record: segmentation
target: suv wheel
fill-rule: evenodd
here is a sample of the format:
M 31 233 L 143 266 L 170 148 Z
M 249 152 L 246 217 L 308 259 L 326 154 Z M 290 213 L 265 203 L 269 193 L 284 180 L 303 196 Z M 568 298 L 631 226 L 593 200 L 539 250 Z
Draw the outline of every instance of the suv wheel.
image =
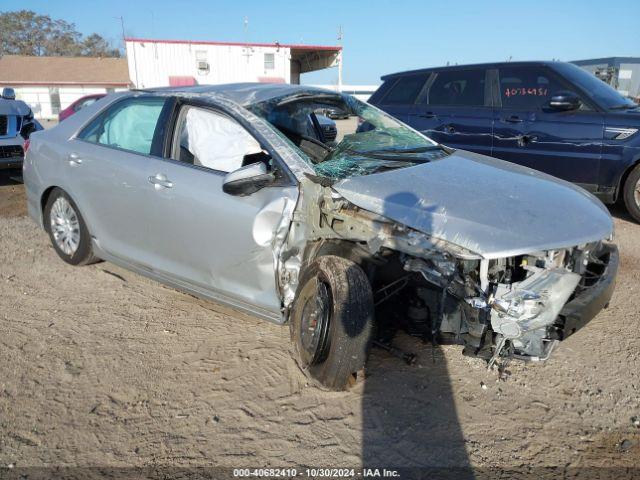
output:
M 636 221 L 640 223 L 640 165 L 637 165 L 632 171 L 627 178 L 624 186 L 623 195 L 624 200 L 627 210 Z
M 364 271 L 355 263 L 337 256 L 322 256 L 314 262 L 304 271 L 290 317 L 290 330 L 300 366 L 313 381 L 332 390 L 344 390 L 353 382 L 356 373 L 364 367 L 371 344 L 374 312 L 371 286 Z
M 73 201 L 63 190 L 56 188 L 51 193 L 46 203 L 44 211 L 44 224 L 56 253 L 66 262 L 73 265 L 84 265 L 96 262 L 98 258 L 93 254 L 90 235 L 83 219 L 77 207 Z

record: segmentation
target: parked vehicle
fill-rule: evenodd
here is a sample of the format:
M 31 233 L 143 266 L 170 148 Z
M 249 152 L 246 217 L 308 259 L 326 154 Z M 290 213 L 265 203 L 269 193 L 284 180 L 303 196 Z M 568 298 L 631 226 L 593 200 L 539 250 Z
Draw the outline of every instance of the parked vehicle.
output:
M 74 114 L 83 108 L 94 103 L 98 100 L 107 95 L 102 93 L 100 94 L 93 94 L 84 96 L 80 98 L 75 101 L 70 105 L 59 113 L 59 123 L 65 119 Z
M 324 113 L 327 117 L 334 120 L 339 119 L 348 119 L 350 115 L 349 116 L 349 112 L 337 107 L 332 107 L 334 108 L 327 108 Z
M 20 100 L 16 100 L 15 93 L 12 88 L 4 88 L 0 100 L 0 169 L 5 169 L 18 168 L 22 167 L 24 153 L 23 149 L 23 145 L 33 131 L 41 130 L 42 126 L 34 119 L 32 110 L 26 103 Z
M 323 141 L 328 142 L 334 142 L 337 136 L 337 128 L 335 122 L 324 115 L 316 114 L 315 118 L 317 119 L 319 126 L 322 131 L 323 137 Z
M 449 146 L 488 155 L 536 169 L 577 184 L 607 203 L 623 198 L 629 213 L 640 222 L 640 109 L 638 105 L 625 98 L 611 87 L 575 65 L 561 62 L 512 62 L 437 68 L 398 73 L 383 77 L 384 84 L 368 101 L 437 141 Z
M 444 147 L 374 107 L 349 96 L 303 86 L 268 84 L 238 84 L 125 92 L 110 96 L 82 110 L 55 128 L 33 135 L 23 170 L 30 216 L 48 232 L 54 249 L 63 260 L 77 266 L 104 259 L 187 292 L 225 304 L 278 323 L 288 321 L 299 364 L 312 379 L 332 389 L 345 389 L 365 363 L 374 333 L 401 328 L 432 341 L 465 344 L 465 353 L 492 361 L 512 357 L 531 360 L 546 359 L 557 342 L 576 332 L 610 302 L 618 265 L 611 215 L 597 199 L 578 187 L 539 172 L 488 157 Z M 359 118 L 335 148 L 322 141 L 322 132 L 309 129 L 316 111 L 334 105 Z M 356 124 L 368 124 L 368 131 L 356 132 Z

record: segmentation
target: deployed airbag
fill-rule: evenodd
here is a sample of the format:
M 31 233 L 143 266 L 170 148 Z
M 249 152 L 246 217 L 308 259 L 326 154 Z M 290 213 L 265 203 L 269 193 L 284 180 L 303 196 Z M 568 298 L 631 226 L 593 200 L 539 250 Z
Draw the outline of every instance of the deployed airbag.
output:
M 230 172 L 240 168 L 246 155 L 258 153 L 262 151 L 258 142 L 240 125 L 231 119 L 216 113 L 196 108 L 189 108 L 185 118 L 185 128 L 181 142 L 194 156 L 194 165 L 199 165 L 219 171 Z

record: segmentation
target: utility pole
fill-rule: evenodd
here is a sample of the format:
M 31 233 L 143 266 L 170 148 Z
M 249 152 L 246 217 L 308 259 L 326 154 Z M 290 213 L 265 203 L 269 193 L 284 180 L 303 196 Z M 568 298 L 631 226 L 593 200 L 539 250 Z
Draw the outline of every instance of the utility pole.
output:
M 127 53 L 126 50 L 125 32 L 124 25 L 124 20 L 123 16 L 118 16 L 114 18 L 120 21 L 121 26 L 121 30 L 123 46 L 123 47 L 125 58 Z
M 343 30 L 342 26 L 339 26 L 338 31 L 338 37 L 337 35 L 338 44 L 341 48 L 338 55 L 338 92 L 342 92 L 342 75 L 343 53 L 343 41 L 342 43 L 343 35 Z
M 247 16 L 245 16 L 243 20 L 244 37 L 245 41 L 244 55 L 247 60 L 248 64 L 252 55 L 252 49 L 249 45 L 249 34 L 248 32 L 249 20 Z

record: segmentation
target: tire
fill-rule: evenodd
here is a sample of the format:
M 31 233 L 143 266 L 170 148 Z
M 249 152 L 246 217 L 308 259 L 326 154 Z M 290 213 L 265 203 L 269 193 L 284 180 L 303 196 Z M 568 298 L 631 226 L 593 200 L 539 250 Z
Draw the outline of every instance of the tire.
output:
M 48 197 L 44 210 L 43 222 L 54 249 L 61 259 L 70 264 L 78 266 L 85 265 L 99 261 L 92 251 L 91 237 L 85 222 L 73 200 L 61 189 L 55 188 Z
M 623 196 L 626 207 L 628 211 L 635 221 L 640 223 L 640 165 L 638 165 L 630 173 L 626 180 L 623 191 Z
M 303 272 L 290 317 L 290 332 L 300 367 L 315 383 L 333 390 L 345 390 L 354 382 L 356 373 L 363 368 L 366 362 L 372 341 L 374 310 L 372 290 L 366 274 L 356 263 L 340 257 L 328 255 L 320 257 L 316 260 Z

